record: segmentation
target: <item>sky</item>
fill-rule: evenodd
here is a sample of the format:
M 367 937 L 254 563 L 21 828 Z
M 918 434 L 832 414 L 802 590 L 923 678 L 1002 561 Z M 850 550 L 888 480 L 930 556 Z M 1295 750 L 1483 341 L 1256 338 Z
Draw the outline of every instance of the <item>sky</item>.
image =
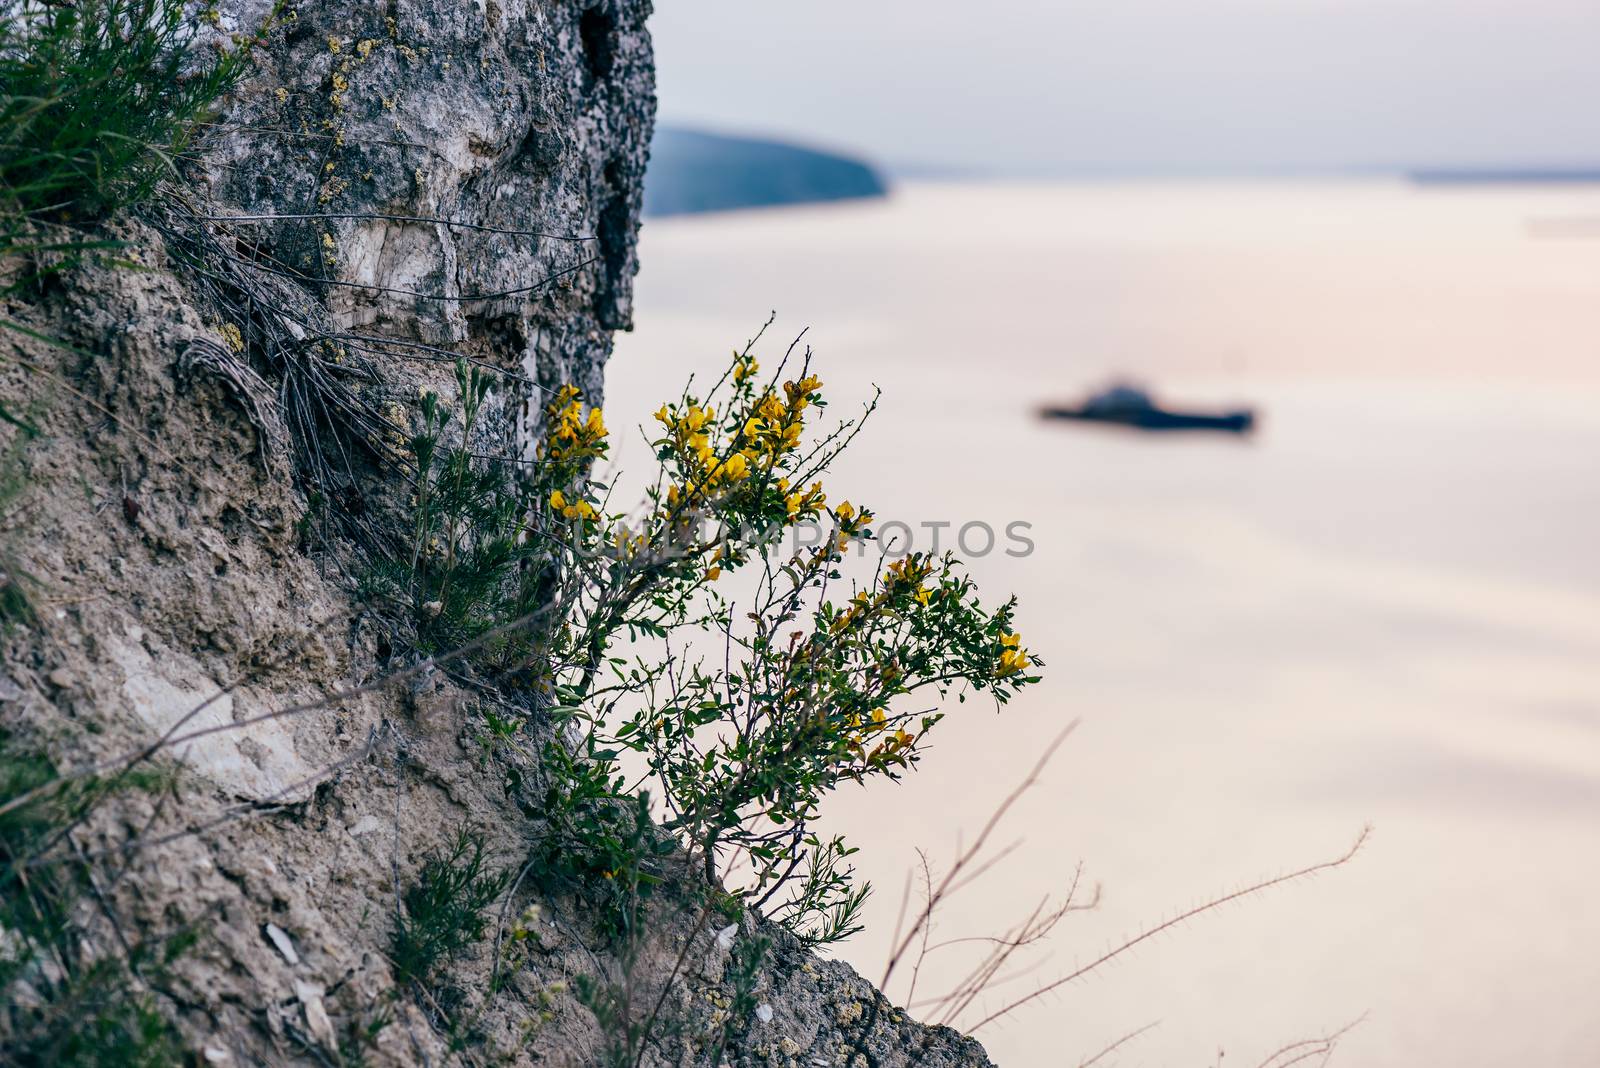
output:
M 1029 0 L 658 0 L 653 20 L 662 121 L 736 132 L 762 132 L 861 151 L 892 167 L 1009 175 L 1337 172 L 1440 166 L 1600 165 L 1600 0 Z

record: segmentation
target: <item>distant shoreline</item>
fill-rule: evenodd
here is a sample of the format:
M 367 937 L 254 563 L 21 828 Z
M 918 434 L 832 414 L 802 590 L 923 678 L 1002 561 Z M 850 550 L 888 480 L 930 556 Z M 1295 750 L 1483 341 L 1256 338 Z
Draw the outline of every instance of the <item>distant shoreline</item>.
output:
M 1411 182 L 1421 185 L 1493 185 L 1516 184 L 1600 184 L 1600 167 L 1541 167 L 1537 168 L 1492 168 L 1426 169 L 1410 171 L 1405 175 Z

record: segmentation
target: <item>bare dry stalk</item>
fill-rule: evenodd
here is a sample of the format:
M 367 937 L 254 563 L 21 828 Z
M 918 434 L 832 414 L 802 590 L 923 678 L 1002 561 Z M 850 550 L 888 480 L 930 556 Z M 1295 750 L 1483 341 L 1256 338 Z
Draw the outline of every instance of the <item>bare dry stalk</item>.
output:
M 1254 883 L 1243 888 L 1208 900 L 1144 930 L 1107 951 L 1089 963 L 1040 987 L 1030 994 L 1015 1000 L 988 1015 L 966 1030 L 971 1033 L 1064 986 L 1089 974 L 1141 944 L 1178 925 L 1235 901 L 1345 865 L 1354 858 L 1370 836 L 1371 829 L 1365 826 L 1351 846 L 1340 856 Z M 1271 1068 L 1283 1068 L 1280 1064 Z
M 1015 846 L 1010 846 L 1001 852 L 1000 857 L 979 861 L 980 856 L 1003 818 L 1019 799 L 1035 784 L 1053 756 L 1079 723 L 1075 719 L 1053 739 L 1025 777 L 995 809 L 971 845 L 961 851 L 938 885 L 931 890 L 911 927 L 901 935 L 905 916 L 896 921 L 896 941 L 878 985 L 880 990 L 886 990 L 890 980 L 915 943 L 924 941 L 924 933 L 928 928 L 939 905 L 988 869 Z
M 1288 1068 L 1292 1065 L 1305 1063 L 1319 1058 L 1318 1065 L 1326 1065 L 1336 1050 L 1340 1041 L 1352 1030 L 1366 1020 L 1364 1014 L 1344 1026 L 1321 1037 L 1296 1041 L 1279 1048 L 1258 1064 L 1256 1068 Z
M 1372 831 L 1364 827 L 1350 847 L 1340 856 L 1268 878 L 1210 899 L 1140 931 L 1085 964 L 1003 1004 L 966 1027 L 960 1022 L 982 996 L 1032 970 L 1000 974 L 1020 950 L 1042 943 L 1068 914 L 1094 908 L 1100 899 L 1097 886 L 1085 898 L 1079 893 L 1083 875 L 1081 864 L 1056 901 L 1043 897 L 1024 917 L 1000 935 L 931 940 L 936 913 L 954 894 L 985 874 L 1017 847 L 1017 842 L 985 855 L 999 824 L 1018 800 L 1039 781 L 1042 771 L 1075 727 L 1075 721 L 1057 736 L 1019 784 L 1000 802 L 969 846 L 958 846 L 957 856 L 942 878 L 936 878 L 927 854 L 919 850 L 918 872 L 907 878 L 889 956 L 878 986 L 885 991 L 899 968 L 910 960 L 911 975 L 906 997 L 906 1008 L 930 1010 L 927 1019 L 972 1033 L 1089 974 L 1174 927 L 1233 902 L 1343 866 L 1357 855 Z M 944 994 L 919 1000 L 914 997 L 927 958 L 945 948 L 976 943 L 987 944 L 987 952 Z M 1325 1036 L 1296 1042 L 1276 1051 L 1257 1068 L 1284 1068 L 1320 1057 L 1327 1059 L 1351 1025 Z M 1152 1023 L 1127 1034 L 1079 1064 L 1088 1068 L 1157 1025 Z M 907 919 L 913 880 L 920 882 L 922 903 L 908 926 Z M 875 1018 L 869 1018 L 856 1043 L 862 1044 Z
M 1141 1036 L 1159 1025 L 1160 1021 L 1154 1021 L 1126 1034 L 1111 1043 L 1092 1056 L 1080 1061 L 1077 1068 L 1090 1068 L 1126 1044 Z

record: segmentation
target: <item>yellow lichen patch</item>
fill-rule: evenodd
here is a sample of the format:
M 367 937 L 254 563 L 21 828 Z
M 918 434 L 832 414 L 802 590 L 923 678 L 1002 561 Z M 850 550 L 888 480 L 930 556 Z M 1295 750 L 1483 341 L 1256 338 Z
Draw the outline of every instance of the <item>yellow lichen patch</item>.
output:
M 219 329 L 219 332 L 230 349 L 236 353 L 242 353 L 245 349 L 246 345 L 240 330 L 234 323 L 223 323 Z
M 347 179 L 334 177 L 325 182 L 319 193 L 318 199 L 319 203 L 326 204 L 344 192 L 348 187 L 349 183 Z

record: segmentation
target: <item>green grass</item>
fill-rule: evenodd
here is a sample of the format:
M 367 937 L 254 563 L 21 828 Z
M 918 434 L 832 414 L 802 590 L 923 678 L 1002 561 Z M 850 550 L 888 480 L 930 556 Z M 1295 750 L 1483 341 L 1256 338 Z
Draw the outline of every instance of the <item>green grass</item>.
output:
M 19 519 L 20 501 L 28 486 L 25 446 L 40 433 L 30 421 L 11 412 L 0 402 L 0 421 L 17 428 L 11 440 L 0 447 L 0 636 L 15 625 L 31 624 L 34 618 L 28 590 L 33 580 L 24 567 L 14 545 Z
M 22 0 L 0 12 L 0 257 L 23 253 L 69 260 L 117 245 L 84 227 L 148 196 L 191 141 L 197 125 L 249 67 L 248 42 L 207 54 L 196 19 L 186 16 L 184 0 L 77 0 L 73 4 Z

